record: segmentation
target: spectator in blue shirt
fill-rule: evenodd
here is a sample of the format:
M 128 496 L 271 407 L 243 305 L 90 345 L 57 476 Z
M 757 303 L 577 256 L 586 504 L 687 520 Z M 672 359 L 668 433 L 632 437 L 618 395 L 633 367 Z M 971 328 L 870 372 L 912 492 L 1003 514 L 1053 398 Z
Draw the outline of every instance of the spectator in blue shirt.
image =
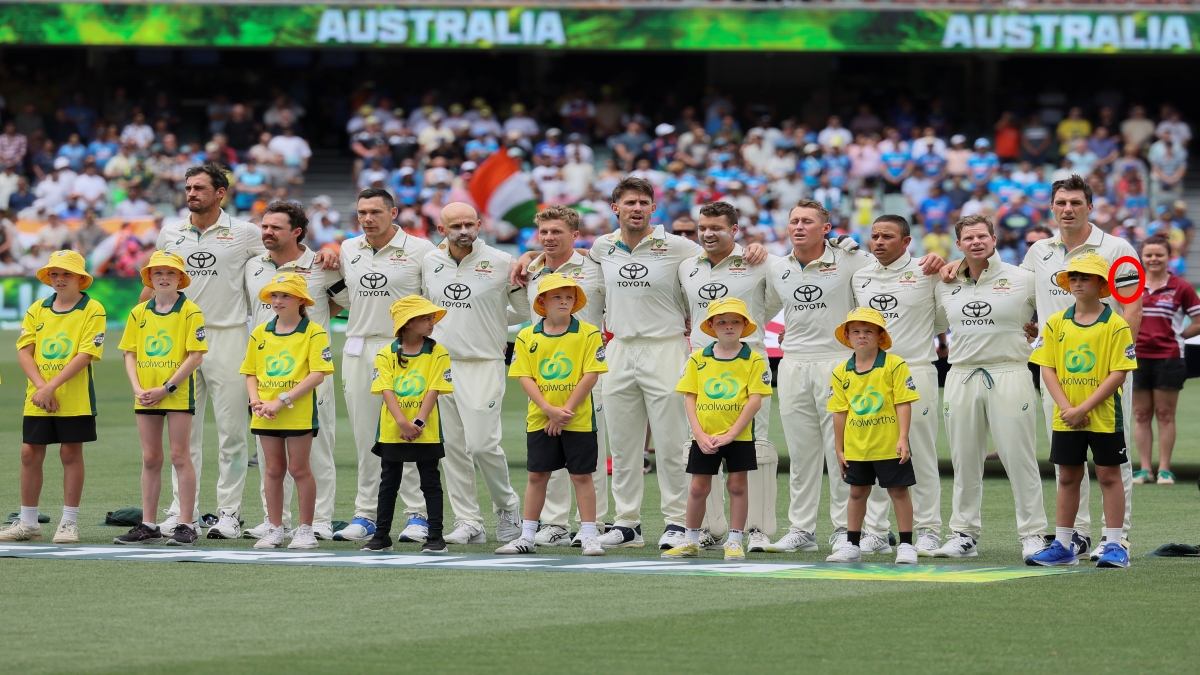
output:
M 937 181 L 942 180 L 945 176 L 946 161 L 944 157 L 934 152 L 927 152 L 916 161 L 922 168 L 927 176 Z
M 918 210 L 921 220 L 921 224 L 927 232 L 933 231 L 934 226 L 939 225 L 945 228 L 949 228 L 950 217 L 953 206 L 951 199 L 943 192 L 940 182 L 935 182 L 930 188 L 928 197 L 920 204 Z
M 820 149 L 819 145 L 815 143 L 807 143 L 804 148 L 805 155 L 799 165 L 799 169 L 805 183 L 810 189 L 815 189 L 820 183 L 820 177 L 824 171 L 824 163 L 818 153 Z
M 843 153 L 840 142 L 835 141 L 830 147 L 828 154 L 824 157 L 825 172 L 829 177 L 831 186 L 841 189 L 845 187 L 846 181 L 848 177 L 851 165 L 851 160 Z
M 967 159 L 968 178 L 977 186 L 985 186 L 991 181 L 1000 165 L 997 155 L 990 151 L 990 142 L 984 138 L 979 138 L 974 143 L 975 150 Z
M 108 129 L 107 133 L 101 135 L 90 143 L 87 148 L 87 155 L 94 158 L 97 166 L 102 172 L 108 161 L 120 151 L 119 135 L 116 125 L 112 125 Z
M 560 166 L 565 163 L 565 147 L 561 142 L 561 131 L 555 128 L 551 128 L 546 132 L 544 141 L 538 143 L 534 148 L 533 155 L 546 156 L 551 158 L 553 164 Z
M 1172 217 L 1176 224 L 1185 234 L 1185 242 L 1180 248 L 1179 252 L 1181 256 L 1186 257 L 1191 245 L 1194 234 L 1194 225 L 1192 220 L 1187 217 L 1187 203 L 1182 200 L 1175 200 L 1172 205 Z
M 70 162 L 71 169 L 77 173 L 82 172 L 84 159 L 87 155 L 87 146 L 83 145 L 79 133 L 72 133 L 69 137 L 68 141 L 59 148 L 58 153 L 58 157 L 66 157 Z
M 1101 169 L 1106 175 L 1109 171 L 1112 164 L 1120 155 L 1120 147 L 1118 141 L 1109 135 L 1109 131 L 1104 125 L 1098 125 L 1095 129 L 1091 138 L 1088 142 L 1088 149 L 1096 156 L 1095 167 Z
M 912 163 L 908 153 L 903 151 L 898 143 L 894 143 L 892 147 L 881 154 L 882 176 L 884 180 L 883 186 L 885 194 L 900 194 L 903 181 L 912 173 Z
M 1002 261 L 1010 264 L 1017 265 L 1023 260 L 1026 246 L 1025 234 L 1029 228 L 1036 224 L 1036 212 L 1025 200 L 1023 193 L 1017 192 L 1011 195 L 1009 202 L 1001 206 L 997 213 L 997 249 L 1000 253 Z
M 1045 177 L 1045 171 L 1043 165 L 1037 165 L 1034 170 L 1036 179 L 1025 188 L 1024 192 L 1028 202 L 1038 213 L 1042 219 L 1046 218 L 1049 212 L 1052 193 L 1051 184 Z
M 251 209 L 258 195 L 269 189 L 267 175 L 257 163 L 256 159 L 252 156 L 248 156 L 243 164 L 234 171 L 235 187 L 234 204 L 238 211 L 243 212 Z
M 1000 167 L 999 171 L 988 184 L 989 192 L 997 196 L 1002 205 L 1009 202 L 1012 197 L 1017 194 L 1023 194 L 1023 187 L 1011 178 L 1012 169 L 1010 165 L 1006 164 Z

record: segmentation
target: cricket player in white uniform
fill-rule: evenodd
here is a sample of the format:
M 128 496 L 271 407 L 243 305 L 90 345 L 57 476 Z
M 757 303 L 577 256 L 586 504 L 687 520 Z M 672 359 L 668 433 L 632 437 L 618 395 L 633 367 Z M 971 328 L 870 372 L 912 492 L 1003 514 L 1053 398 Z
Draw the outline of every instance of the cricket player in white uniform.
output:
M 909 436 L 911 459 L 917 482 L 911 487 L 917 555 L 929 557 L 941 546 L 940 533 L 942 524 L 940 482 L 936 446 L 939 424 L 939 387 L 933 336 L 945 331 L 946 326 L 935 326 L 935 292 L 940 280 L 924 274 L 917 260 L 906 251 L 911 242 L 909 222 L 900 215 L 883 215 L 872 225 L 871 246 L 876 262 L 862 268 L 853 275 L 853 289 L 858 306 L 873 308 L 885 317 L 892 346 L 888 351 L 906 360 L 920 399 L 913 408 Z M 876 488 L 871 492 L 860 545 L 863 553 L 890 552 L 888 514 L 891 503 L 885 490 Z
M 837 551 L 845 537 L 849 487 L 843 482 L 834 447 L 832 414 L 825 409 L 831 392 L 830 382 L 834 369 L 853 353 L 834 338 L 835 330 L 855 306 L 851 280 L 856 271 L 875 261 L 865 251 L 846 251 L 826 239 L 831 228 L 827 209 L 818 201 L 801 200 L 790 212 L 788 232 L 794 247 L 792 253 L 771 263 L 767 281 L 767 302 L 784 305 L 785 329 L 781 347 L 784 354 L 777 373 L 780 412 L 790 457 L 790 481 L 789 532 L 765 549 L 770 552 L 816 551 L 815 533 L 822 475 L 822 456 L 829 474 L 830 515 L 834 528 L 829 544 Z
M 479 237 L 482 223 L 473 207 L 456 201 L 442 209 L 437 229 L 446 239 L 424 258 L 422 269 L 425 298 L 449 311 L 434 329 L 433 338 L 448 350 L 452 362 L 454 393 L 439 397 L 438 405 L 444 438 L 445 456 L 442 463 L 457 528 L 444 538 L 448 544 L 486 543 L 487 539 L 477 497 L 476 466 L 480 467 L 497 515 L 497 540 L 508 543 L 520 535 L 519 497 L 511 486 L 506 456 L 500 444 L 502 438 L 501 415 L 506 384 L 505 352 L 507 347 L 509 306 L 521 317 L 531 316 L 525 291 L 508 280 L 516 261 L 512 256 L 485 244 Z
M 1127 240 L 1107 234 L 1087 220 L 1092 207 L 1092 191 L 1086 180 L 1075 174 L 1052 185 L 1051 211 L 1058 225 L 1058 235 L 1038 241 L 1029 249 L 1021 266 L 1035 273 L 1037 288 L 1036 300 L 1038 321 L 1042 324 L 1053 315 L 1074 305 L 1074 297 L 1054 284 L 1053 280 L 1075 256 L 1090 253 L 1097 253 L 1111 266 L 1119 259 L 1127 256 L 1138 260 L 1138 255 Z M 1142 318 L 1142 303 L 1140 297 L 1129 303 L 1121 303 L 1116 296 L 1125 288 L 1125 297 L 1134 292 L 1140 281 L 1134 265 L 1124 264 L 1117 270 L 1112 297 L 1102 299 L 1128 323 L 1135 343 Z M 1090 540 L 1091 527 L 1090 508 L 1090 482 L 1085 465 L 1075 529 L 1085 540 Z M 1124 539 L 1121 543 L 1127 550 L 1132 510 L 1132 463 L 1121 464 L 1121 474 L 1125 494 Z M 1052 430 L 1054 401 L 1042 386 L 1043 408 L 1049 438 Z M 1126 441 L 1131 440 L 1132 396 L 1125 396 L 1122 400 Z M 1092 550 L 1092 560 L 1097 560 L 1107 541 L 1103 537 Z M 1124 391 L 1132 391 L 1132 370 L 1127 375 Z
M 706 316 L 709 303 L 727 297 L 741 299 L 746 305 L 757 330 L 743 341 L 766 359 L 762 327 L 783 308 L 780 304 L 768 305 L 765 279 L 774 256 L 769 256 L 767 264 L 752 267 L 746 262 L 742 246 L 736 243 L 738 213 L 734 206 L 726 202 L 712 202 L 701 207 L 698 226 L 698 240 L 704 251 L 701 255 L 684 261 L 679 267 L 679 279 L 688 303 L 694 326 Z M 748 472 L 748 515 L 745 527 L 747 535 L 746 549 L 751 552 L 763 552 L 775 533 L 778 453 L 774 445 L 768 438 L 771 398 L 765 397 L 752 425 L 758 470 Z M 718 474 L 710 492 L 700 544 L 706 548 L 721 548 L 718 539 L 729 530 L 725 515 L 723 474 Z M 694 351 L 712 344 L 716 338 L 694 328 L 690 334 L 690 348 Z
M 359 193 L 357 207 L 359 222 L 365 234 L 346 240 L 341 247 L 341 262 L 350 308 L 342 364 L 343 388 L 358 458 L 357 488 L 354 517 L 348 526 L 334 535 L 336 540 L 366 541 L 374 534 L 381 469 L 380 459 L 370 451 L 376 440 L 380 406 L 380 397 L 371 393 L 375 354 L 396 339 L 389 308 L 396 300 L 411 295 L 419 295 L 422 287 L 421 262 L 434 247 L 429 241 L 406 233 L 394 223 L 398 213 L 391 194 L 382 189 L 370 188 Z M 399 537 L 403 541 L 423 541 L 429 530 L 423 516 L 426 512 L 415 464 L 405 466 L 399 493 L 410 521 Z
M 303 209 L 292 202 L 278 201 L 266 206 L 260 227 L 262 242 L 268 251 L 268 255 L 251 259 L 247 264 L 244 280 L 248 304 L 252 312 L 251 325 L 255 326 L 271 321 L 276 315 L 271 305 L 259 300 L 259 293 L 277 273 L 286 272 L 295 273 L 305 279 L 310 296 L 316 300 L 316 304 L 307 309 L 307 317 L 330 333 L 330 316 L 339 313 L 349 302 L 346 296 L 346 287 L 341 270 L 325 270 L 317 263 L 315 250 L 301 243 L 307 233 L 308 219 Z M 336 472 L 334 458 L 336 411 L 333 378 L 326 378 L 316 389 L 319 430 L 312 444 L 310 462 L 317 489 L 313 531 L 317 538 L 327 540 L 333 539 L 332 521 L 336 487 Z M 294 481 L 289 474 L 284 480 L 284 502 L 283 525 L 291 530 L 291 504 Z M 259 539 L 269 531 L 271 524 L 265 517 L 262 524 L 244 531 L 243 537 Z M 260 492 L 266 514 L 265 471 L 260 471 Z M 257 442 L 260 468 L 266 466 L 262 453 L 261 444 Z
M 988 451 L 988 431 L 1010 480 L 1023 558 L 1044 550 L 1047 521 L 1042 498 L 1042 486 L 1036 455 L 1037 396 L 1027 365 L 1032 347 L 1024 329 L 1035 311 L 1035 279 L 1033 273 L 1002 262 L 995 248 L 996 240 L 990 216 L 974 215 L 961 219 L 955 226 L 959 249 L 965 254 L 965 263 L 951 282 L 940 284 L 937 290 L 938 323 L 946 322 L 951 332 L 943 412 L 947 425 L 954 475 L 951 524 L 954 534 L 935 553 L 936 557 L 976 557 L 977 542 L 982 530 L 983 464 Z
M 247 328 L 248 309 L 243 284 L 247 261 L 266 254 L 258 227 L 231 217 L 219 207 L 228 187 L 228 179 L 220 166 L 208 164 L 189 168 L 185 173 L 185 189 L 190 218 L 162 227 L 156 249 L 175 253 L 184 259 L 191 282 L 187 295 L 204 313 L 210 354 L 196 371 L 196 423 L 192 425 L 190 452 L 197 476 L 196 511 L 188 515 L 195 523 L 199 517 L 199 489 L 203 455 L 204 415 L 208 397 L 212 398 L 218 434 L 218 460 L 217 503 L 220 520 L 208 530 L 207 538 L 236 539 L 241 535 L 240 510 L 248 462 L 245 376 L 239 373 L 249 335 Z M 172 529 L 179 523 L 178 480 L 172 469 L 173 500 L 161 528 Z M 330 253 L 319 258 L 322 264 L 337 266 Z M 142 300 L 150 298 L 150 289 L 144 289 Z
M 533 306 L 537 295 L 538 281 L 548 273 L 569 274 L 583 290 L 588 300 L 586 306 L 575 314 L 582 321 L 602 328 L 604 324 L 604 282 L 600 266 L 584 255 L 574 250 L 574 244 L 578 240 L 579 214 L 570 208 L 559 206 L 550 206 L 536 215 L 538 240 L 543 250 L 527 267 L 529 281 L 526 291 L 529 304 Z M 571 501 L 571 481 L 566 468 L 552 472 L 547 488 L 545 503 L 540 517 L 541 525 L 535 537 L 537 545 L 559 546 L 581 546 L 579 534 L 573 540 L 569 531 L 569 516 Z M 595 489 L 597 531 L 603 534 L 605 518 L 609 508 L 606 454 L 606 435 L 602 399 L 604 375 L 601 375 L 592 391 L 599 454 L 597 468 L 592 478 Z M 534 313 L 520 319 L 538 322 L 542 317 Z

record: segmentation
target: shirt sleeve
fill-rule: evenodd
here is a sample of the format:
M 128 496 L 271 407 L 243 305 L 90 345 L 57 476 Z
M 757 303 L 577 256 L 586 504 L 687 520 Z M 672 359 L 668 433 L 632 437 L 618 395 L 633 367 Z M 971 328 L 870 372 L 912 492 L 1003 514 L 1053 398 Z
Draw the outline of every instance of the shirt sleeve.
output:
M 1137 268 L 1134 264 L 1126 262 L 1117 267 L 1115 273 L 1110 273 L 1110 277 L 1114 278 L 1114 284 L 1117 289 L 1138 285 L 1141 278 Z M 1123 240 L 1119 240 L 1117 247 L 1117 252 L 1116 259 L 1127 257 L 1138 259 L 1137 255 L 1132 246 L 1127 242 Z
M 588 336 L 585 344 L 583 360 L 583 373 L 604 373 L 609 371 L 605 362 L 605 350 L 599 330 L 594 330 Z
M 527 345 L 529 336 L 526 332 L 525 328 L 518 334 L 514 344 L 514 357 L 508 375 L 513 378 L 528 377 L 535 377 L 532 361 Z
M 843 379 L 847 376 L 843 369 L 840 367 L 833 372 L 830 384 L 829 400 L 827 406 L 827 411 L 832 412 L 844 412 L 850 410 Z
M 138 353 L 138 332 L 136 327 L 138 319 L 136 313 L 131 312 L 128 317 L 126 323 L 118 349 L 122 351 Z
M 331 300 L 342 308 L 350 308 L 350 297 L 347 285 L 345 282 L 344 275 L 340 269 L 338 270 L 326 270 L 326 273 L 334 277 L 331 284 L 325 291 Z M 345 264 L 343 260 L 342 265 Z
M 751 361 L 751 365 L 747 389 L 749 394 L 759 394 L 763 396 L 770 396 L 773 392 L 771 385 L 772 380 L 771 373 L 767 360 L 757 353 L 752 353 Z
M 1050 319 L 1044 326 L 1040 335 L 1033 343 L 1034 350 L 1031 355 L 1029 361 L 1036 365 L 1056 368 L 1056 350 L 1058 342 L 1052 338 L 1056 330 L 1057 322 Z
M 1200 295 L 1198 295 L 1194 287 L 1186 283 L 1182 285 L 1182 292 L 1180 300 L 1181 309 L 1195 322 L 1200 316 Z
M 518 286 L 513 286 L 509 288 L 508 301 L 514 312 L 521 317 L 522 322 L 526 320 L 531 316 L 532 312 L 530 305 L 528 293 L 525 288 Z
M 81 333 L 78 353 L 85 353 L 91 355 L 95 361 L 101 360 L 103 352 L 103 346 L 105 338 L 106 316 L 105 310 L 101 304 L 93 300 L 88 305 L 85 311 L 89 313 L 86 319 Z
M 676 391 L 687 394 L 698 394 L 700 390 L 698 386 L 698 379 L 697 358 L 695 353 L 688 360 L 685 366 L 684 372 L 676 387 Z
M 1136 352 L 1128 324 L 1122 321 L 1120 327 L 1113 330 L 1110 339 L 1110 357 L 1109 372 L 1137 370 Z
M 185 348 L 187 352 L 198 352 L 205 353 L 208 351 L 208 347 L 203 315 L 198 307 L 194 307 L 186 318 L 185 327 L 186 332 L 185 343 Z
M 257 328 L 252 333 L 247 345 L 246 352 L 244 359 L 238 372 L 245 375 L 257 375 L 257 362 L 256 364 L 257 349 L 256 349 L 260 333 Z
M 334 367 L 332 353 L 327 333 L 322 328 L 312 332 L 309 337 L 309 343 L 308 364 L 310 372 L 333 373 Z M 310 327 L 316 325 L 310 323 Z
M 374 368 L 372 375 L 371 388 L 371 394 L 380 394 L 390 389 L 392 378 L 392 357 L 390 353 L 390 346 L 385 346 L 376 354 Z
M 16 345 L 18 350 L 25 348 L 23 347 L 34 345 L 36 341 L 36 320 L 32 309 L 25 314 L 22 322 L 21 331 L 18 337 Z
M 448 352 L 441 348 L 440 353 L 435 351 L 436 357 L 434 364 L 434 370 L 429 379 L 429 389 L 444 393 L 452 393 L 454 390 L 452 383 L 452 367 L 450 358 Z
M 906 362 L 901 361 L 892 371 L 892 387 L 893 403 L 896 405 L 907 403 L 919 400 L 919 395 L 915 382 L 912 377 Z

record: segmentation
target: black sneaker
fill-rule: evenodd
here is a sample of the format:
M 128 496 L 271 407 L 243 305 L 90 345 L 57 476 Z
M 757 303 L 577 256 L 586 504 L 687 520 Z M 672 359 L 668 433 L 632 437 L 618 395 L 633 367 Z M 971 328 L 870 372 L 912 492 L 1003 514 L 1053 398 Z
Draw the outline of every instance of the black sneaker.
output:
M 376 532 L 372 537 L 360 550 L 377 552 L 384 551 L 393 551 L 393 542 L 389 535 L 385 533 Z
M 174 530 L 172 535 L 166 542 L 167 546 L 193 546 L 198 538 L 198 533 L 191 527 L 180 523 Z
M 423 545 L 421 551 L 423 553 L 431 553 L 440 554 L 448 552 L 447 544 L 444 540 L 441 532 L 435 532 L 431 531 L 426 541 Z
M 164 541 L 160 529 L 156 526 L 152 528 L 144 524 L 139 524 L 125 534 L 114 538 L 113 543 L 120 545 L 149 545 L 160 544 Z

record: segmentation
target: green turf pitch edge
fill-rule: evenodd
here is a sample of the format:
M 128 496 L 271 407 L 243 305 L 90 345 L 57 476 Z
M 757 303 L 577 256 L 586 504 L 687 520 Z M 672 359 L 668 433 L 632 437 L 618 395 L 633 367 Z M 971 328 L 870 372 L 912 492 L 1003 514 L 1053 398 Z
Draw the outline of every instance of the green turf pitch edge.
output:
M 395 568 L 445 570 L 552 572 L 577 572 L 780 579 L 828 579 L 966 583 L 990 582 L 1086 571 L 1088 569 L 979 567 L 921 565 L 794 563 L 628 560 L 601 561 L 577 556 L 541 556 L 503 557 L 480 555 L 381 554 L 350 551 L 316 551 L 144 548 L 90 546 L 0 545 L 0 557 L 36 559 L 99 560 L 130 562 L 191 562 L 338 567 Z

